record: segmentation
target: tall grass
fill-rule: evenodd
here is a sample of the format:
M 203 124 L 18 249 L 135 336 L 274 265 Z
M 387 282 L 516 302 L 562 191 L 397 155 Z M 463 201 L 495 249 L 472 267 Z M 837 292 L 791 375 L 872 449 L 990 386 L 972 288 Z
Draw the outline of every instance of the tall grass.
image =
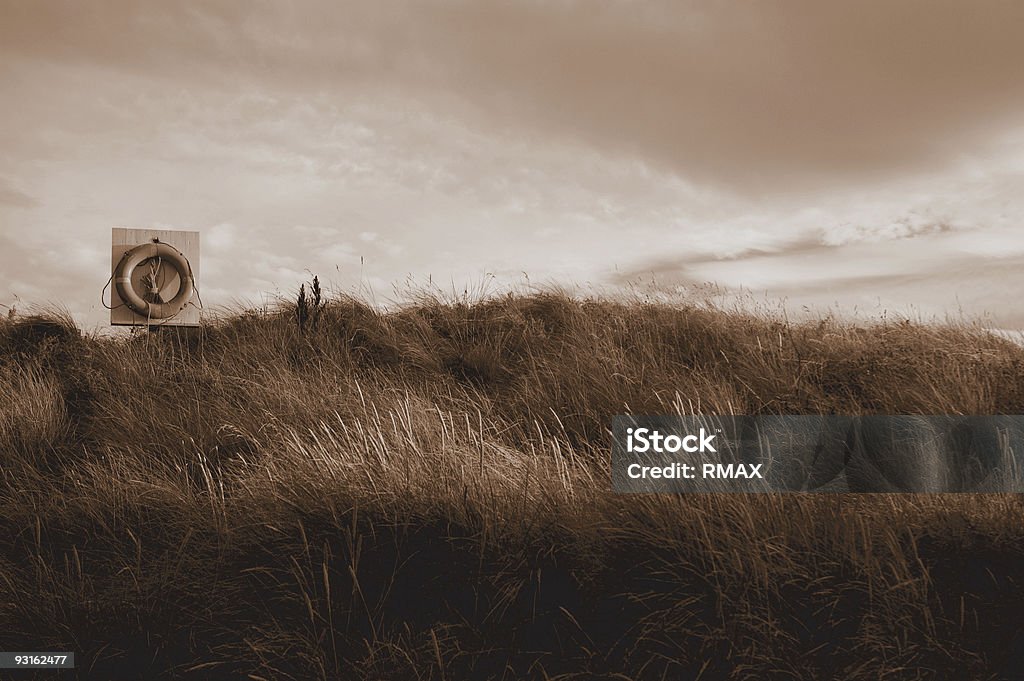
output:
M 16 318 L 0 326 L 0 649 L 74 649 L 82 678 L 406 679 L 521 678 L 998 678 L 1017 668 L 1024 644 L 1014 619 L 1023 604 L 1022 505 L 1015 495 L 903 496 L 677 496 L 611 495 L 608 456 L 610 418 L 621 413 L 1020 413 L 1024 405 L 1024 350 L 971 325 L 929 326 L 890 320 L 860 328 L 828 318 L 798 325 L 770 316 L 546 294 L 465 301 L 429 298 L 387 314 L 349 297 L 328 302 L 313 324 L 296 324 L 295 309 L 241 312 L 197 329 L 111 338 L 84 336 L 62 318 Z
M 4 454 L 3 463 L 9 467 L 22 463 L 34 463 L 40 455 L 62 441 L 68 430 L 68 420 L 63 396 L 58 382 L 52 375 L 35 366 L 6 365 L 0 368 L 0 402 L 4 407 L 0 414 L 0 441 Z

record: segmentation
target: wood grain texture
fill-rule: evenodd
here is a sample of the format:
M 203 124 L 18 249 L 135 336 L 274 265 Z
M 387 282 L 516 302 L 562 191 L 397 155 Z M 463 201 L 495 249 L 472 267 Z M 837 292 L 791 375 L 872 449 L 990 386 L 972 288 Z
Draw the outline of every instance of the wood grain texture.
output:
M 197 290 L 201 287 L 200 270 L 200 234 L 196 231 L 145 229 L 112 228 L 111 275 L 125 253 L 140 244 L 151 243 L 155 238 L 174 247 L 184 254 L 191 266 Z M 111 312 L 110 323 L 114 325 L 169 326 L 198 326 L 201 318 L 198 296 L 194 293 L 191 299 L 182 311 L 172 318 L 157 320 L 149 320 L 136 314 L 124 304 L 112 282 L 109 287 Z M 175 275 L 161 283 L 172 297 L 177 289 L 177 276 Z M 144 268 L 138 267 L 132 281 L 142 276 Z

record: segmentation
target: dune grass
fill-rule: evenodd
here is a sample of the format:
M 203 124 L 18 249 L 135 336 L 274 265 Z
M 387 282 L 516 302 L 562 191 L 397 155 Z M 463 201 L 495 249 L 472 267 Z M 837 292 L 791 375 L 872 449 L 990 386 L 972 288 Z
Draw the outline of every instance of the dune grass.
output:
M 460 301 L 427 297 L 387 314 L 349 297 L 306 309 L 298 323 L 293 306 L 226 315 L 199 329 L 111 338 L 84 335 L 61 316 L 17 317 L 0 324 L 0 650 L 69 650 L 78 654 L 78 670 L 65 678 L 442 679 L 488 678 L 1009 679 L 1024 663 L 1024 503 L 1015 495 L 621 496 L 610 493 L 608 427 L 620 413 L 1024 413 L 1024 349 L 970 325 L 922 325 L 894 319 L 858 326 L 829 319 L 803 323 L 706 306 L 584 300 L 552 293 Z

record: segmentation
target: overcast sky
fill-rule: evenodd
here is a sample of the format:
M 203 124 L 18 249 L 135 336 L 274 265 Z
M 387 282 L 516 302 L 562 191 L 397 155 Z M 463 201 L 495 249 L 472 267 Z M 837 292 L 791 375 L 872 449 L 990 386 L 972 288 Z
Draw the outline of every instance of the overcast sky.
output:
M 712 2 L 604 0 L 393 2 L 67 2 L 0 0 L 0 304 L 63 303 L 86 326 L 106 320 L 99 293 L 108 276 L 111 226 L 200 230 L 203 242 L 201 291 L 207 305 L 293 291 L 312 271 L 344 291 L 370 285 L 384 299 L 405 279 L 478 285 L 488 272 L 501 281 L 551 281 L 609 287 L 641 279 L 669 288 L 707 281 L 808 305 L 988 313 L 994 326 L 1024 326 L 1024 3 L 1003 1 Z

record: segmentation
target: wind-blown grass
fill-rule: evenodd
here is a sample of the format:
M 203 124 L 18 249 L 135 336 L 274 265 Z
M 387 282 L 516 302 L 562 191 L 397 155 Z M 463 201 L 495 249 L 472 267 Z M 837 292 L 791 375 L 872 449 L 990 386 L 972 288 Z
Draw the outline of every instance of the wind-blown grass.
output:
M 683 306 L 584 300 L 546 294 L 466 301 L 426 299 L 386 315 L 353 298 L 330 301 L 315 324 L 299 328 L 291 309 L 238 313 L 191 332 L 172 331 L 121 338 L 84 337 L 65 318 L 15 318 L 0 327 L 0 650 L 74 650 L 82 678 L 430 679 L 499 678 L 1006 678 L 1024 659 L 1024 635 L 1015 623 L 1024 603 L 1024 506 L 1015 495 L 719 496 L 612 495 L 608 464 L 610 418 L 618 413 L 1023 413 L 1024 349 L 968 325 L 925 326 L 895 320 L 859 327 L 829 319 L 796 325 L 768 316 Z

